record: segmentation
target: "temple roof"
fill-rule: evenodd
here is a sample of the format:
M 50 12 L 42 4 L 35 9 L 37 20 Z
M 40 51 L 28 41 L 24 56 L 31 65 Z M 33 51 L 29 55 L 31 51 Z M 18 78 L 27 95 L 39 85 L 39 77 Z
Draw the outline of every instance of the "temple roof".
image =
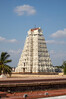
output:
M 31 31 L 38 30 L 40 28 L 33 28 L 35 29 L 31 29 Z

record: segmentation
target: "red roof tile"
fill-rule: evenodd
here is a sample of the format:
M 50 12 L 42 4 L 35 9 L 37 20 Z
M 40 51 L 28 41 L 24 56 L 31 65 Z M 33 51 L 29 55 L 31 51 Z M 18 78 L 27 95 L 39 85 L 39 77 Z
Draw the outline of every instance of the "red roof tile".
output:
M 33 28 L 35 29 L 31 29 L 31 31 L 38 30 L 40 28 Z

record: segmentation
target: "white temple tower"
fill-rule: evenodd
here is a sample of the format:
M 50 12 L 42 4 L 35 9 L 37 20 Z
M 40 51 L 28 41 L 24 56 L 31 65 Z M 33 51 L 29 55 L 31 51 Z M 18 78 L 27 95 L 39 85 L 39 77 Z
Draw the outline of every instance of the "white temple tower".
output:
M 33 73 L 46 72 L 54 72 L 54 68 L 53 68 L 49 54 L 47 48 L 44 36 L 43 35 L 41 28 L 40 27 L 38 28 L 31 29 L 28 31 L 28 35 L 25 42 L 23 52 L 22 50 L 21 58 L 19 60 L 18 66 L 16 67 L 15 72 L 28 72 L 29 74 L 29 72 Z

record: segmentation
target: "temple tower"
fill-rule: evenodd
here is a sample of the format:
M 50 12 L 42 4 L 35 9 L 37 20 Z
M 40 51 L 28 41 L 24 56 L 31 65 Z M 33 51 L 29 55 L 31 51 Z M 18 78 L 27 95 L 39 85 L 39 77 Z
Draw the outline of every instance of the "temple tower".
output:
M 42 29 L 40 27 L 38 28 L 31 29 L 28 31 L 28 35 L 25 42 L 23 52 L 22 50 L 21 58 L 19 60 L 18 66 L 16 67 L 15 72 L 28 72 L 29 74 L 29 72 L 33 73 L 44 72 L 54 72 L 54 68 L 53 68 L 49 54 L 47 48 L 44 36 L 43 35 Z

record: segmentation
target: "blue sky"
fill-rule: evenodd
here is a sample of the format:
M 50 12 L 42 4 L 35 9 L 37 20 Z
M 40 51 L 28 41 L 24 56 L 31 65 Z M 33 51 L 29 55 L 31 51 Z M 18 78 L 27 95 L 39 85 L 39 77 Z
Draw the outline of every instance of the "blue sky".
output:
M 0 53 L 4 51 L 6 51 L 11 55 L 12 63 L 9 65 L 16 67 L 18 63 L 20 56 L 22 52 L 23 46 L 27 35 L 27 31 L 30 29 L 35 27 L 36 24 L 36 27 L 41 27 L 43 31 L 44 36 L 47 43 L 47 47 L 50 54 L 50 55 L 53 65 L 62 65 L 62 63 L 65 59 L 66 61 L 66 0 L 0 0 Z

